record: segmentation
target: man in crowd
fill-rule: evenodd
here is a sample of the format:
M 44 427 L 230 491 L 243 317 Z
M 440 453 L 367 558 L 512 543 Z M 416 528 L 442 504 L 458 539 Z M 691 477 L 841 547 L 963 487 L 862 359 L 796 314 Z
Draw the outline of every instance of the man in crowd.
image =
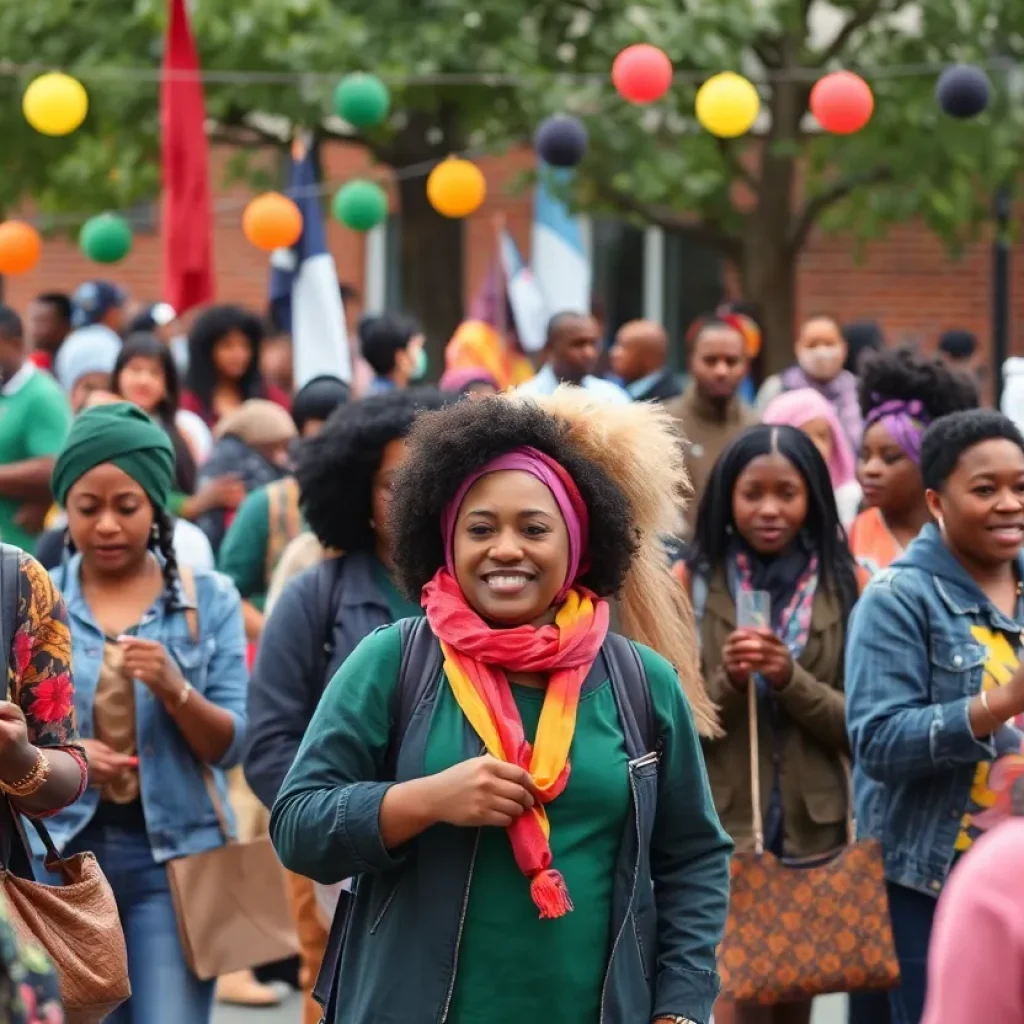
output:
M 0 540 L 31 551 L 36 537 L 41 531 L 52 500 L 50 482 L 55 456 L 62 448 L 71 420 L 69 405 L 56 381 L 28 360 L 21 319 L 15 311 L 0 305 L 0 472 Z
M 646 320 L 637 320 L 626 323 L 618 330 L 610 355 L 611 370 L 623 384 L 627 392 L 634 401 L 665 401 L 677 397 L 683 389 L 683 381 L 666 365 L 668 354 L 668 335 L 660 324 Z
M 127 295 L 120 287 L 108 281 L 94 280 L 81 284 L 72 295 L 72 327 L 80 328 L 100 323 L 118 335 L 123 333 L 127 323 Z
M 692 335 L 689 356 L 690 381 L 682 395 L 668 404 L 667 408 L 678 419 L 685 442 L 684 458 L 695 492 L 683 536 L 688 539 L 691 534 L 696 512 L 712 468 L 719 455 L 732 440 L 747 427 L 757 422 L 755 413 L 739 399 L 737 392 L 747 372 L 748 361 L 745 340 L 739 330 L 715 318 L 707 318 Z
M 604 401 L 620 404 L 629 403 L 629 396 L 619 386 L 595 376 L 600 356 L 600 328 L 595 318 L 587 313 L 563 312 L 554 316 L 548 323 L 545 350 L 546 363 L 534 378 L 522 385 L 522 391 L 527 394 L 546 395 L 553 393 L 561 382 L 578 385 Z
M 395 390 L 404 390 L 411 383 L 422 379 L 426 372 L 425 338 L 415 320 L 402 314 L 386 313 L 380 316 L 364 317 L 359 328 L 362 354 L 375 374 L 367 393 L 374 394 Z
M 30 305 L 27 312 L 27 333 L 30 352 L 29 359 L 38 367 L 45 370 L 52 370 L 53 362 L 60 347 L 71 330 L 72 304 L 70 298 L 66 294 L 55 292 L 40 294 Z

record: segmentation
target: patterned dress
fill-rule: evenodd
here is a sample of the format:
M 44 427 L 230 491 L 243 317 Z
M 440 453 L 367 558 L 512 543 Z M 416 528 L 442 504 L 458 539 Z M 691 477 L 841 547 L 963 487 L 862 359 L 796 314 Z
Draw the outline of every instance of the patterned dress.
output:
M 8 661 L 8 699 L 20 707 L 26 718 L 29 742 L 43 749 L 60 749 L 71 755 L 80 765 L 81 779 L 78 791 L 69 803 L 73 803 L 83 793 L 87 780 L 87 764 L 83 750 L 78 744 L 71 665 L 71 637 L 66 609 L 62 598 L 46 570 L 31 556 L 21 553 L 16 628 L 13 635 L 11 655 Z M 37 817 L 55 813 L 58 808 Z

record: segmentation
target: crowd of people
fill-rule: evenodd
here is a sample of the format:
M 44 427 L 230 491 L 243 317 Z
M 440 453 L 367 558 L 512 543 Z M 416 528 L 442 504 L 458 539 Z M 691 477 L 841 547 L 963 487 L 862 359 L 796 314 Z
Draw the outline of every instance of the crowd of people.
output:
M 268 1006 L 280 996 L 249 967 L 213 978 L 198 972 L 171 867 L 235 841 L 272 840 L 295 934 L 304 1024 L 409 1020 L 504 1024 L 531 1018 L 615 1024 L 809 1024 L 814 991 L 762 1006 L 720 990 L 717 962 L 730 914 L 730 856 L 757 851 L 793 868 L 826 863 L 849 842 L 849 823 L 881 847 L 889 934 L 901 969 L 896 988 L 849 993 L 852 1024 L 1022 1020 L 1012 897 L 992 882 L 1016 863 L 1024 789 L 1024 670 L 1018 662 L 1024 612 L 1024 438 L 1012 417 L 982 408 L 971 337 L 949 331 L 934 354 L 884 345 L 877 327 L 812 316 L 795 331 L 793 366 L 760 381 L 755 321 L 735 306 L 699 319 L 687 333 L 687 374 L 673 371 L 662 326 L 635 320 L 606 340 L 595 316 L 570 310 L 552 317 L 539 366 L 529 363 L 510 332 L 467 320 L 449 341 L 438 387 L 428 386 L 427 340 L 414 319 L 389 312 L 352 323 L 354 375 L 293 381 L 289 336 L 237 305 L 202 309 L 185 330 L 165 304 L 137 305 L 114 283 L 93 280 L 71 295 L 41 294 L 24 316 L 0 306 L 0 540 L 18 550 L 9 630 L 8 702 L 0 703 L 0 788 L 19 815 L 41 820 L 60 854 L 93 853 L 109 882 L 124 932 L 131 996 L 107 1018 L 115 1024 L 208 1022 L 215 999 Z M 61 1020 L 53 979 L 37 955 L 32 969 L 8 967 L 37 1024 Z M 4 864 L 56 885 L 53 863 L 33 840 Z

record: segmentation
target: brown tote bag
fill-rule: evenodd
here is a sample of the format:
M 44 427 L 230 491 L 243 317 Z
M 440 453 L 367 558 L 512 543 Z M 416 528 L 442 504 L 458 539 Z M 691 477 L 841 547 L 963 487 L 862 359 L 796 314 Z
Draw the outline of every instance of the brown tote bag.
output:
M 113 892 L 94 855 L 88 851 L 62 859 L 42 822 L 29 818 L 46 848 L 45 868 L 62 879 L 62 886 L 42 884 L 11 872 L 12 852 L 20 841 L 29 865 L 33 859 L 20 814 L 6 797 L 0 799 L 0 879 L 9 907 L 11 921 L 20 940 L 41 945 L 55 967 L 67 1024 L 98 1024 L 131 996 L 125 940 Z M 0 650 L 9 651 L 16 624 L 17 592 L 20 585 L 19 553 L 13 548 L 2 544 L 0 556 Z
M 848 844 L 835 854 L 811 859 L 801 866 L 784 863 L 765 849 L 760 788 L 756 685 L 748 686 L 754 852 L 736 854 L 732 860 L 729 915 L 719 959 L 723 998 L 762 1005 L 809 1000 L 823 994 L 890 989 L 898 984 L 900 976 L 888 908 L 881 845 L 876 839 L 855 840 L 851 793 L 847 820 Z
M 283 868 L 267 836 L 245 844 L 232 840 L 224 807 L 210 770 L 204 766 L 204 776 L 225 845 L 205 852 L 168 861 L 167 870 L 184 955 L 191 970 L 201 980 L 211 980 L 222 975 L 295 956 L 299 948 L 289 908 Z M 182 588 L 193 607 L 185 613 L 194 641 L 200 639 L 195 604 L 194 577 L 182 567 Z

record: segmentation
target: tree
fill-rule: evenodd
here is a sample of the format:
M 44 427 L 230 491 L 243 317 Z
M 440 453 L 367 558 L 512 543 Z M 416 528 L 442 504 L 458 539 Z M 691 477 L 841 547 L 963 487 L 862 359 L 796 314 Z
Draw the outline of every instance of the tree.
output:
M 912 3 L 907 0 L 847 0 L 826 5 L 807 0 L 720 0 L 715 4 L 691 1 L 684 11 L 670 1 L 633 8 L 630 18 L 615 20 L 594 14 L 578 27 L 578 48 L 567 68 L 578 73 L 606 71 L 616 51 L 635 41 L 654 41 L 671 55 L 678 69 L 699 70 L 660 103 L 643 112 L 622 102 L 601 82 L 584 89 L 570 82 L 531 97 L 537 110 L 568 109 L 586 116 L 592 148 L 578 175 L 576 201 L 588 209 L 616 210 L 671 230 L 691 233 L 723 253 L 737 268 L 745 299 L 760 307 L 769 369 L 777 369 L 791 357 L 797 263 L 810 232 L 817 227 L 850 232 L 856 241 L 878 238 L 891 223 L 920 217 L 953 247 L 974 235 L 989 215 L 992 188 L 1011 180 L 1021 153 L 1022 110 L 1013 106 L 1007 93 L 1012 77 L 1003 71 L 993 75 L 997 95 L 990 113 L 969 124 L 942 115 L 934 99 L 936 67 L 956 61 L 1018 60 L 1024 50 L 1024 7 L 1012 0 L 946 4 Z M 764 115 L 753 136 L 735 143 L 714 139 L 697 126 L 693 110 L 696 88 L 702 78 L 725 69 L 742 71 L 760 83 Z M 862 71 L 875 90 L 876 106 L 870 126 L 857 135 L 841 138 L 815 132 L 806 115 L 814 78 L 842 66 Z

